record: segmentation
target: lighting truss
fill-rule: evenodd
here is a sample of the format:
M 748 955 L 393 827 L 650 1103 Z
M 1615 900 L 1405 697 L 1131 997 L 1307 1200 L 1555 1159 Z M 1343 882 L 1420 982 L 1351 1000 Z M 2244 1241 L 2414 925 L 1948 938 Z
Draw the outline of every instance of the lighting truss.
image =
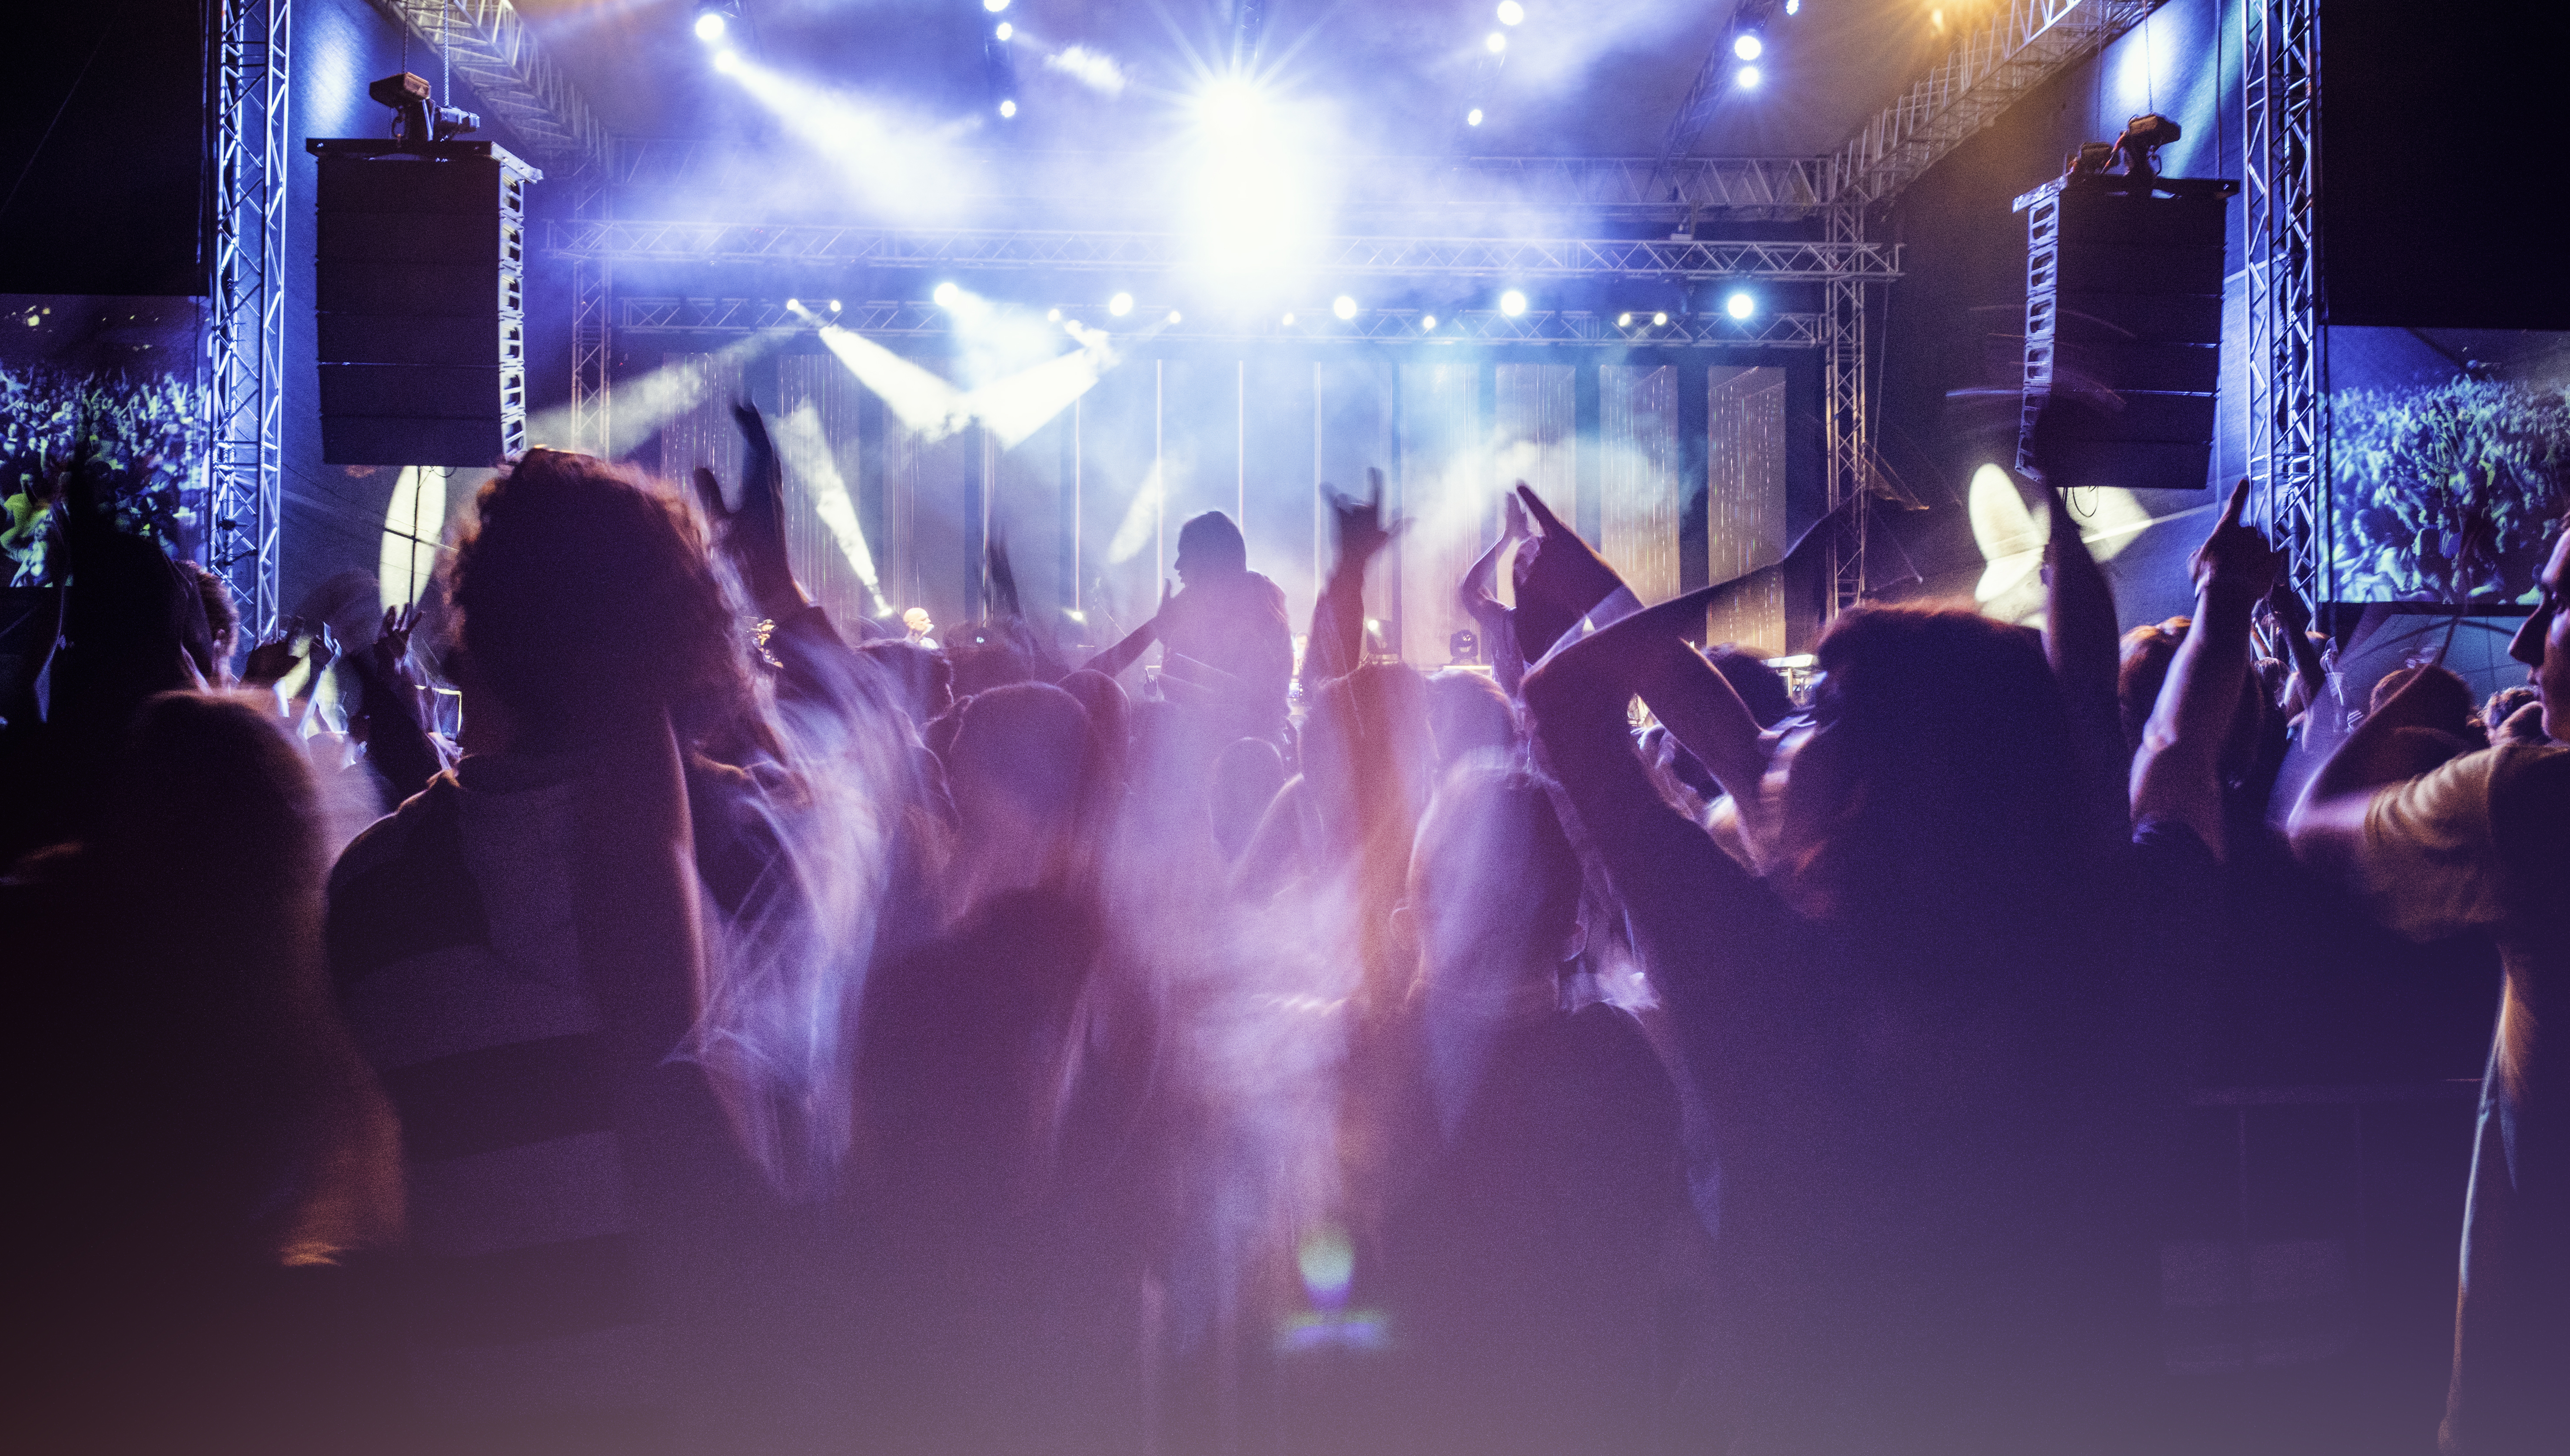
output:
M 2001 0 L 1986 19 L 1967 30 L 1944 59 L 1841 147 L 1833 157 L 1829 201 L 1840 204 L 1863 204 L 1887 200 L 1971 137 L 1983 130 L 2030 91 L 2123 34 L 2158 8 L 2161 0 Z
M 609 261 L 578 256 L 572 260 L 572 335 L 574 379 L 571 398 L 573 450 L 612 459 L 611 386 L 613 272 Z M 600 216 L 611 203 L 603 171 L 594 169 L 575 175 L 574 212 L 576 217 Z
M 1661 218 L 1693 211 L 1745 218 L 1803 216 L 1824 203 L 1833 163 L 1827 158 L 1682 158 L 1669 165 L 1655 186 L 1651 158 L 1389 157 L 1354 160 L 1342 172 L 1341 213 L 1379 216 L 1485 212 L 1642 214 Z M 1053 203 L 1096 213 L 1165 211 L 1188 201 L 1185 177 L 1159 158 L 1105 153 L 1044 153 L 1038 166 L 1025 154 L 976 152 L 953 154 L 942 177 L 944 193 L 959 200 L 1020 204 Z M 681 195 L 733 195 L 741 186 L 774 178 L 774 154 L 729 144 L 658 139 L 618 139 L 614 184 Z
M 1826 554 L 1828 585 L 1826 616 L 1833 618 L 1862 599 L 1866 581 L 1866 539 L 1871 510 L 1862 498 L 1872 477 L 1866 393 L 1866 294 L 1863 279 L 1832 280 L 1826 287 L 1819 342 L 1823 352 L 1823 414 L 1827 513 L 1832 522 Z M 1827 214 L 1831 239 L 1852 244 L 1863 239 L 1864 215 L 1859 207 L 1833 207 Z
M 577 219 L 553 233 L 554 250 L 575 257 L 634 263 L 796 263 L 908 268 L 1010 268 L 1146 273 L 1174 271 L 1190 263 L 1191 238 L 1165 233 L 1057 230 L 902 230 L 838 225 Z M 1746 279 L 1774 282 L 1893 279 L 1898 276 L 1897 246 L 1852 239 L 1786 241 L 1452 238 L 1383 236 L 1316 239 L 1297 269 L 1329 277 L 1397 275 L 1506 278 L 1621 277 L 1688 280 Z
M 585 167 L 607 168 L 611 161 L 611 137 L 580 92 L 543 51 L 510 0 L 370 0 L 377 9 L 400 23 L 465 76 L 485 108 L 507 124 L 527 155 L 567 176 Z
M 2242 12 L 2248 346 L 2245 360 L 2247 463 L 2256 518 L 2289 554 L 2291 580 L 2314 603 L 2335 599 L 2328 528 L 2328 377 L 2318 235 L 2320 35 L 2317 0 L 2247 0 Z
M 1595 347 L 1812 348 L 1822 337 L 1821 314 L 1771 313 L 1736 322 L 1725 316 L 1671 314 L 1668 323 L 1619 325 L 1611 314 L 1529 310 L 1513 317 L 1487 309 L 1435 314 L 1436 326 L 1428 329 L 1421 310 L 1372 309 L 1343 322 L 1331 315 L 1325 303 L 1295 313 L 1298 323 L 1187 316 L 1177 325 L 1151 324 L 1136 328 L 1091 305 L 1062 306 L 1063 315 L 1131 340 L 1184 342 L 1496 344 Z M 648 297 L 621 297 L 618 330 L 628 335 L 742 333 L 808 328 L 808 320 L 776 299 Z M 871 301 L 847 305 L 833 320 L 848 331 L 882 339 L 945 337 L 953 332 L 954 315 L 931 302 Z M 1156 318 L 1149 309 L 1137 309 L 1131 318 Z
M 249 632 L 262 639 L 274 633 L 278 617 L 278 528 L 281 511 L 281 418 L 284 375 L 283 331 L 292 0 L 214 0 L 210 17 L 207 101 L 212 173 L 207 318 L 204 334 L 209 442 L 206 476 L 206 564 L 229 580 Z

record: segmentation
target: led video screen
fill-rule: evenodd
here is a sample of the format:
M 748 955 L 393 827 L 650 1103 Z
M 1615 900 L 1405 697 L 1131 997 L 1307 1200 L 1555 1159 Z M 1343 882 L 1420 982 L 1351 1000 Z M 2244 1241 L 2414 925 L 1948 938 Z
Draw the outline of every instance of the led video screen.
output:
M 2330 329 L 2332 514 L 2337 600 L 2353 602 L 2414 602 L 2495 607 L 2533 603 L 2536 575 L 2555 540 L 2570 487 L 2570 333 L 2342 326 Z

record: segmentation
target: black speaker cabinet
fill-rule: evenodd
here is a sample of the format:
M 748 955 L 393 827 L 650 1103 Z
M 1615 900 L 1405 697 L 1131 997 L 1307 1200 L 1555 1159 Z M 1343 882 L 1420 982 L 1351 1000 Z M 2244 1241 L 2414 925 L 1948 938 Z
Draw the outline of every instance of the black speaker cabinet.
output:
M 457 141 L 412 147 L 386 140 L 312 140 L 305 147 L 318 161 L 317 302 L 319 395 L 325 461 L 329 464 L 486 467 L 525 448 L 524 313 L 525 187 L 543 175 L 493 143 Z
M 2198 490 L 2206 488 L 2219 380 L 2224 248 L 2228 200 L 2239 188 L 2230 181 L 2074 174 L 2018 196 L 2014 207 L 2028 215 L 2028 271 L 2019 469 L 2034 469 L 2033 426 L 2039 415 L 2046 421 L 2042 468 L 2053 485 Z

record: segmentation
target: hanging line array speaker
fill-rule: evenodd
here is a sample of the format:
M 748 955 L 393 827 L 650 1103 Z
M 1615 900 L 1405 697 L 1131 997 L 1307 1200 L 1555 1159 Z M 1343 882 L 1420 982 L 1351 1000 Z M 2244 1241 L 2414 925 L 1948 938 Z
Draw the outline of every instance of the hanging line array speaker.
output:
M 2031 436 L 2038 415 L 2046 418 L 2044 475 L 2056 487 L 2114 486 L 2129 489 L 2206 489 L 2216 419 L 2227 201 L 2239 188 L 2230 181 L 2080 174 L 2055 180 L 2015 199 L 2028 218 L 2028 271 L 2019 469 L 2036 469 Z
M 379 140 L 311 139 L 305 147 L 318 161 L 317 300 L 319 397 L 326 464 L 485 467 L 525 449 L 524 262 L 526 248 L 525 187 L 543 175 L 494 143 L 457 141 L 419 144 Z

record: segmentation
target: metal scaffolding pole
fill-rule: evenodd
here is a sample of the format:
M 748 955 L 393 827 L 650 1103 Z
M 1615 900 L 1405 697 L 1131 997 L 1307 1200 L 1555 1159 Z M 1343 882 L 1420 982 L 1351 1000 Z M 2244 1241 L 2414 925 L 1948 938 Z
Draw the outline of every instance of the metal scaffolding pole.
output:
M 572 449 L 603 458 L 612 458 L 612 409 L 610 367 L 614 331 L 611 313 L 613 291 L 612 262 L 605 258 L 577 254 L 572 260 Z M 575 218 L 583 221 L 607 215 L 612 191 L 602 169 L 586 169 L 576 176 Z
M 2291 578 L 2309 601 L 2326 602 L 2336 595 L 2328 527 L 2329 493 L 2328 379 L 2318 227 L 2320 68 L 2319 0 L 2249 0 L 2242 12 L 2244 71 L 2243 114 L 2248 343 L 2245 373 L 2248 436 L 2247 465 L 2255 517 L 2289 550 Z
M 291 0 L 214 0 L 209 8 L 208 105 L 212 191 L 204 343 L 209 433 L 204 544 L 206 565 L 229 579 L 247 631 L 256 638 L 273 634 L 278 621 L 278 529 L 281 510 L 281 425 Z
M 1871 478 L 1866 391 L 1866 289 L 1862 278 L 1845 278 L 1827 283 L 1821 323 L 1823 359 L 1823 412 L 1827 514 L 1832 522 L 1828 537 L 1826 618 L 1833 618 L 1862 599 L 1866 578 L 1866 536 L 1870 512 L 1862 500 Z M 1833 244 L 1861 244 L 1865 222 L 1860 204 L 1833 207 L 1827 215 L 1828 237 Z

